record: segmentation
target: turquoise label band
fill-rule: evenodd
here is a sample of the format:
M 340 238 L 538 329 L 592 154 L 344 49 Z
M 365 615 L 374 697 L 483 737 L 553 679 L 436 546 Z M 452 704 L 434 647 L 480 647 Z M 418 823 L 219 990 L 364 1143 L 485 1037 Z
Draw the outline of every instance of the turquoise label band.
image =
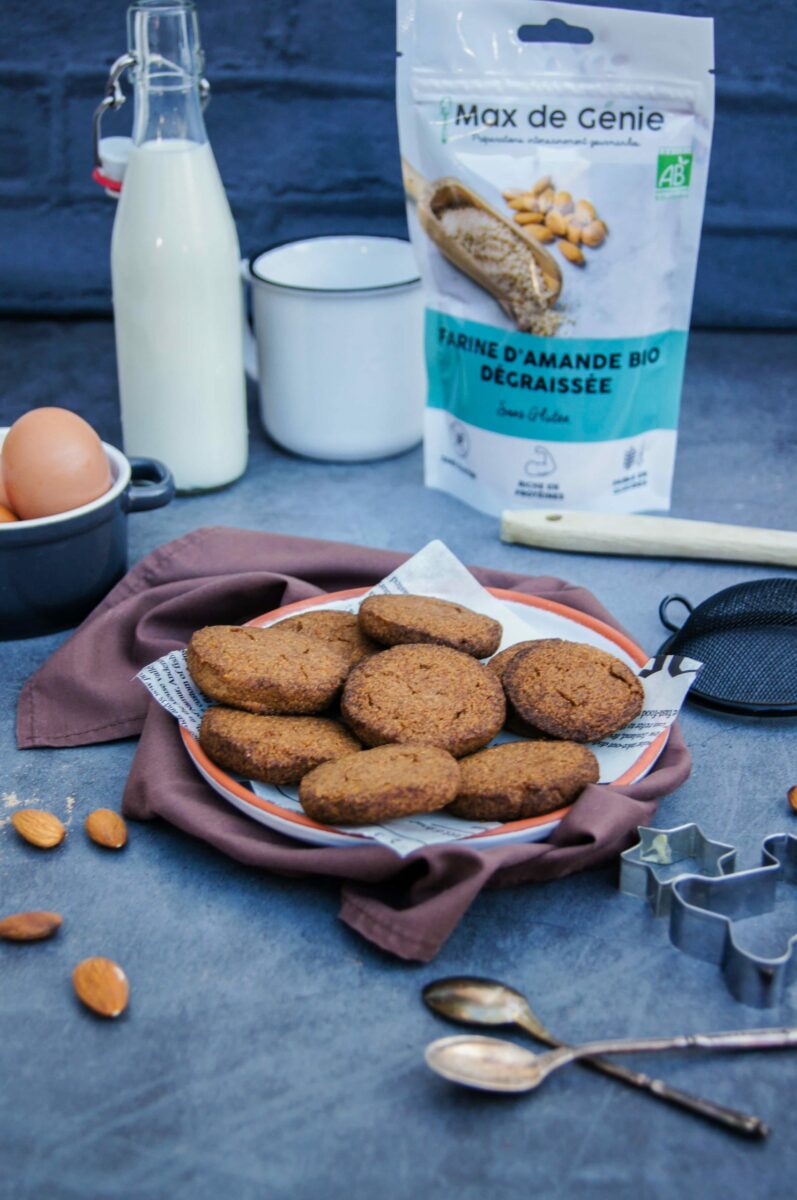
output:
M 427 309 L 425 332 L 429 387 L 428 406 L 445 410 L 470 425 L 500 434 L 565 442 L 596 442 L 629 437 L 655 429 L 676 429 L 688 334 L 684 331 L 667 331 L 636 338 L 606 339 L 543 338 L 498 328 Z

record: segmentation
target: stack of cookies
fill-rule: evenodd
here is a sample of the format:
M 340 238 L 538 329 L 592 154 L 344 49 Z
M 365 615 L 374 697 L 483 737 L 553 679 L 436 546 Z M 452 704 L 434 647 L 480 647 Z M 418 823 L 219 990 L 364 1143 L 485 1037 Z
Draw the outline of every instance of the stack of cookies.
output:
M 299 784 L 299 798 L 309 817 L 322 823 L 368 824 L 443 809 L 460 818 L 503 822 L 543 815 L 573 802 L 587 784 L 599 780 L 596 756 L 582 743 L 598 740 L 623 727 L 641 712 L 645 696 L 638 678 L 623 662 L 594 647 L 552 638 L 519 643 L 497 654 L 503 631 L 499 622 L 452 602 L 416 595 L 371 595 L 356 614 L 326 610 L 306 612 L 269 627 L 211 626 L 194 633 L 187 651 L 187 665 L 196 684 L 217 704 L 206 711 L 198 739 L 211 760 L 238 775 L 274 784 Z M 505 726 L 523 740 L 485 748 Z

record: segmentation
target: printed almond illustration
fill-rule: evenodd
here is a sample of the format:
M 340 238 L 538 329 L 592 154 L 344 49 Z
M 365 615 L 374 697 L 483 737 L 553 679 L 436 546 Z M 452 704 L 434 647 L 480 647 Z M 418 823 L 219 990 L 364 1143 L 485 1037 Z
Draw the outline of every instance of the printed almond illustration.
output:
M 585 199 L 575 201 L 568 191 L 556 191 L 551 176 L 544 176 L 528 189 L 510 189 L 503 192 L 504 199 L 513 213 L 513 220 L 530 235 L 546 243 L 554 243 L 562 256 L 574 265 L 584 266 L 587 262 L 581 246 L 595 249 L 602 245 L 608 232 L 605 222 L 599 218 L 592 203 Z

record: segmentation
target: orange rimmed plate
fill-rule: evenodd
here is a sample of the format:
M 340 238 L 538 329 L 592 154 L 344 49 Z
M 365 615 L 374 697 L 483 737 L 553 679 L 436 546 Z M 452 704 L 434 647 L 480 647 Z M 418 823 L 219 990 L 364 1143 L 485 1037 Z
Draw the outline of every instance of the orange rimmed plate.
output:
M 366 846 L 375 843 L 366 835 L 319 824 L 311 820 L 300 810 L 295 790 L 260 784 L 257 792 L 212 762 L 191 733 L 181 727 L 180 732 L 185 747 L 197 770 L 214 790 L 249 817 L 283 834 L 311 844 L 331 846 Z M 589 643 L 620 658 L 634 668 L 643 666 L 649 657 L 633 640 L 599 620 L 556 602 L 503 589 L 487 588 L 491 595 L 502 601 L 528 624 L 530 637 L 555 637 Z M 569 806 L 539 817 L 507 823 L 467 836 L 466 841 L 478 841 L 479 848 L 519 842 L 544 840 L 570 810 Z M 288 616 L 314 608 L 352 609 L 351 601 L 365 596 L 371 588 L 359 588 L 324 595 L 290 604 L 251 620 L 248 625 L 269 626 Z M 670 730 L 664 730 L 620 777 L 607 782 L 622 784 L 634 783 L 650 770 L 666 744 Z

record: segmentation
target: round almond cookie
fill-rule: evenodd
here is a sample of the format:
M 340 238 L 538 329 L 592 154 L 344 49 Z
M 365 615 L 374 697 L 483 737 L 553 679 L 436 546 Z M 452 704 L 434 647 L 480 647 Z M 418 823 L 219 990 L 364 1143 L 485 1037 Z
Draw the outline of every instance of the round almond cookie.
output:
M 341 654 L 318 640 L 290 630 L 244 626 L 219 625 L 205 627 L 194 634 L 189 643 L 186 656 L 188 669 L 197 686 L 209 697 L 223 704 L 261 714 L 315 714 L 328 708 L 338 693 L 349 668 Z
M 506 709 L 502 687 L 496 676 L 471 657 L 448 647 L 416 644 L 394 647 L 363 661 L 352 670 L 345 684 L 341 705 L 342 717 L 362 742 L 371 746 L 393 743 L 413 743 L 437 746 L 458 757 L 482 748 L 496 735 L 503 725 Z
M 310 771 L 322 763 L 359 752 L 359 742 L 339 723 L 327 717 L 258 715 L 236 709 L 218 706 L 209 708 L 204 714 L 199 733 L 200 744 L 211 760 L 227 770 L 251 779 L 273 784 L 296 784 Z
M 382 746 L 324 764 L 304 777 L 299 787 L 299 798 L 307 815 L 321 823 L 369 824 L 419 813 L 436 811 L 451 803 L 457 793 L 459 770 L 455 759 L 445 751 L 432 746 L 407 744 Z
M 505 670 L 519 653 L 528 649 L 538 649 L 542 647 L 561 644 L 562 639 L 535 639 L 518 642 L 494 655 L 485 665 L 497 674 L 502 681 Z
M 502 635 L 502 627 L 498 621 L 453 602 L 419 595 L 391 595 L 370 596 L 363 600 L 358 613 L 361 628 L 371 639 L 388 646 L 403 644 L 436 644 L 450 647 L 480 659 L 487 657 L 497 651 Z
M 460 760 L 460 783 L 457 797 L 448 810 L 452 815 L 465 819 L 508 822 L 543 815 L 573 802 L 587 784 L 598 782 L 599 769 L 596 757 L 587 747 L 572 742 L 555 741 L 507 742 Z
M 322 641 L 345 657 L 350 667 L 372 654 L 379 652 L 383 648 L 369 638 L 360 628 L 357 614 L 332 610 L 310 610 L 282 620 L 275 628 L 288 629 Z
M 491 658 L 485 665 L 489 669 L 495 672 L 503 684 L 504 671 L 520 651 L 559 643 L 562 639 L 536 639 L 518 642 L 508 647 Z M 548 739 L 550 735 L 524 721 L 515 710 L 512 704 L 508 700 L 505 727 L 510 731 L 521 737 L 529 739 Z
M 543 646 L 533 646 L 518 653 L 504 669 L 503 682 L 508 699 L 522 719 L 553 736 L 577 742 L 595 742 L 624 727 L 642 711 L 644 694 L 641 682 L 630 668 L 618 659 L 598 648 L 582 643 L 559 641 Z

